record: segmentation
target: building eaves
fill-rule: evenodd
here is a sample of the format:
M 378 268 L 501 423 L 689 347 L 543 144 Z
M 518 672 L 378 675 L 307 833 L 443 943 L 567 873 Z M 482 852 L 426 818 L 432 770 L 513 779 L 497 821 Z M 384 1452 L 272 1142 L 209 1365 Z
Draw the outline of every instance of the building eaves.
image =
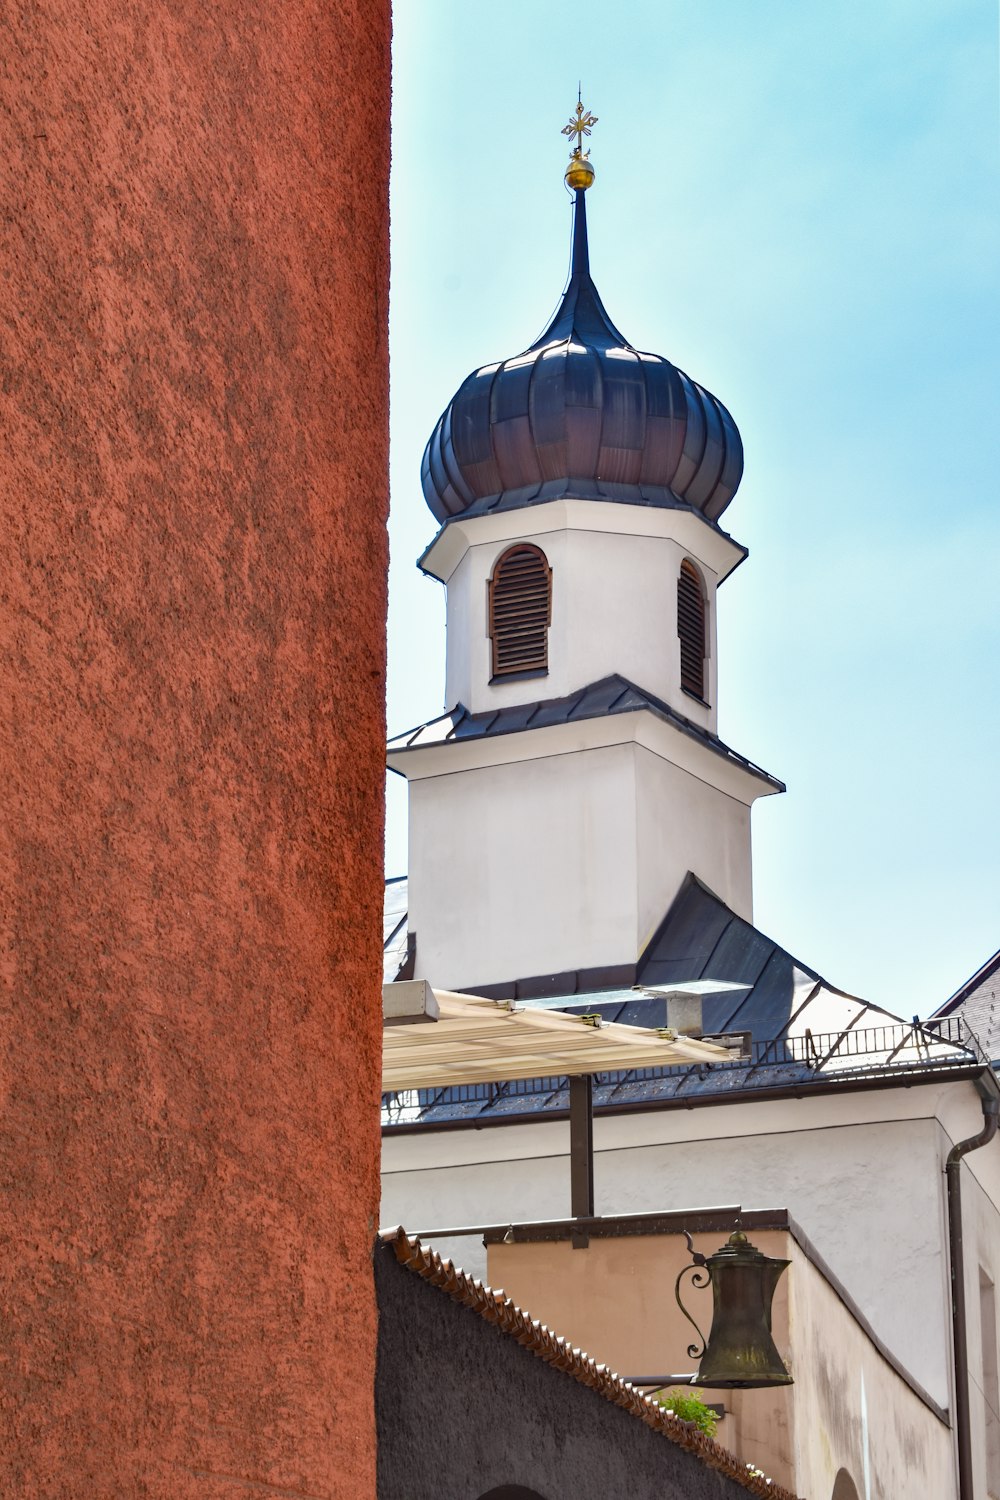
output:
M 796 1500 L 788 1490 L 747 1469 L 733 1455 L 694 1426 L 670 1414 L 649 1397 L 536 1320 L 505 1295 L 466 1275 L 449 1261 L 410 1238 L 401 1227 L 382 1239 L 400 1264 L 516 1342 L 552 1368 L 563 1373 L 612 1404 L 622 1408 L 679 1447 L 699 1458 L 703 1463 L 740 1485 L 748 1494 L 774 1500 Z
M 714 753 L 780 792 L 786 789 L 782 782 L 733 750 L 717 737 L 669 707 L 666 703 L 616 674 L 560 698 L 544 699 L 525 705 L 473 713 L 460 704 L 453 710 L 391 739 L 388 744 L 389 753 L 398 753 L 461 741 L 490 738 L 532 729 L 642 711 L 647 711 L 705 746 Z

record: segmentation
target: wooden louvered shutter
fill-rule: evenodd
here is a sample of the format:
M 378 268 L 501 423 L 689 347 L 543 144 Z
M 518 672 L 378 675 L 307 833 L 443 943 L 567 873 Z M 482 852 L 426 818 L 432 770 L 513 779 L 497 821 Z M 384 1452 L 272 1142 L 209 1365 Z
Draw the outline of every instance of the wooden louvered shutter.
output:
M 677 629 L 680 645 L 681 671 L 681 687 L 701 700 L 705 701 L 706 606 L 701 580 L 694 566 L 686 560 L 681 565 L 678 581 L 677 612 Z
M 489 631 L 492 641 L 492 673 L 494 677 L 524 672 L 547 672 L 547 635 L 551 612 L 551 571 L 543 553 L 534 545 L 517 545 L 505 552 L 497 562 L 489 587 Z

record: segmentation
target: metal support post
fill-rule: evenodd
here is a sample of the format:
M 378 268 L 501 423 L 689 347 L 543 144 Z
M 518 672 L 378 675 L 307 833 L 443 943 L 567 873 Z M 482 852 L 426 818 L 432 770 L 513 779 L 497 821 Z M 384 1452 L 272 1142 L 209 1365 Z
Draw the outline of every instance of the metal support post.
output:
M 569 1078 L 570 1104 L 571 1211 L 573 1218 L 593 1218 L 595 1211 L 594 1188 L 593 1120 L 593 1080 L 591 1074 Z M 590 1236 L 573 1232 L 573 1248 L 586 1248 Z

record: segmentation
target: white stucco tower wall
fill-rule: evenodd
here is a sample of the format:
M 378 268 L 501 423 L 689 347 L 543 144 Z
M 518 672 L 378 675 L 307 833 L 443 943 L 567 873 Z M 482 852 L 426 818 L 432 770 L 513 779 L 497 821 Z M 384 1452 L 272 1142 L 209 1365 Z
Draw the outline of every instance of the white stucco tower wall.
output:
M 525 702 L 539 696 L 558 698 L 616 672 L 712 733 L 717 732 L 717 692 L 716 589 L 745 558 L 745 549 L 687 507 L 668 510 L 609 502 L 565 499 L 523 509 L 451 520 L 422 559 L 424 569 L 445 584 L 447 631 L 446 703 L 461 703 L 473 713 Z M 486 590 L 495 564 L 506 548 L 520 541 L 539 546 L 552 569 L 552 615 L 548 646 L 548 670 L 534 686 L 522 680 L 491 679 Z M 682 690 L 677 631 L 677 579 L 684 558 L 695 564 L 704 587 L 708 630 L 705 702 Z
M 450 715 L 390 744 L 389 765 L 409 781 L 409 930 L 416 935 L 416 975 L 444 988 L 481 987 L 519 979 L 635 965 L 690 870 L 740 916 L 752 918 L 750 806 L 781 785 L 717 741 L 716 589 L 746 554 L 730 537 L 687 507 L 660 508 L 563 498 L 548 504 L 450 520 L 421 561 L 447 588 L 447 691 Z M 552 571 L 547 671 L 492 681 L 487 586 L 497 561 L 512 544 L 538 545 Z M 677 579 L 686 559 L 703 581 L 707 617 L 705 701 L 682 689 L 677 624 Z

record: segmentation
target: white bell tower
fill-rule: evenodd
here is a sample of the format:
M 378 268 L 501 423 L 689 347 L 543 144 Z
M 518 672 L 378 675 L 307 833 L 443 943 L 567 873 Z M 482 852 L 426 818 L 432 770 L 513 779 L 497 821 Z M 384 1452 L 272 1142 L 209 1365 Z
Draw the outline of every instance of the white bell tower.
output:
M 572 272 L 562 303 L 549 327 L 524 355 L 474 372 L 461 386 L 431 436 L 423 466 L 425 496 L 443 525 L 420 565 L 447 588 L 447 715 L 390 742 L 388 763 L 409 782 L 409 932 L 415 936 L 415 974 L 442 988 L 588 989 L 631 982 L 637 962 L 690 870 L 741 916 L 752 918 L 750 808 L 755 798 L 784 789 L 779 783 L 718 740 L 716 590 L 747 554 L 717 523 L 743 473 L 740 437 L 724 406 L 665 359 L 636 351 L 611 324 L 590 277 L 584 194 L 595 174 L 578 143 L 565 176 L 575 194 Z M 579 142 L 591 119 L 580 110 L 572 126 Z

